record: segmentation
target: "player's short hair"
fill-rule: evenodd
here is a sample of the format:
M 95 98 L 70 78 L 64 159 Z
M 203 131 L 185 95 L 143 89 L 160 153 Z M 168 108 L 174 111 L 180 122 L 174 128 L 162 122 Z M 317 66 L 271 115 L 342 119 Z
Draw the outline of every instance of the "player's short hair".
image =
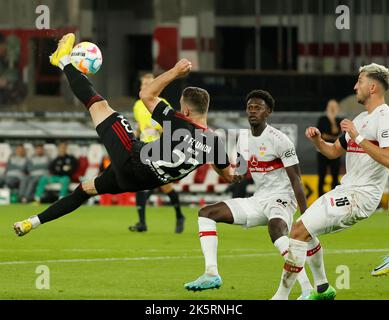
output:
M 382 65 L 380 65 L 375 63 L 371 63 L 371 64 L 359 67 L 359 73 L 363 73 L 362 72 L 366 73 L 366 76 L 377 81 L 382 84 L 382 85 L 385 90 L 385 91 L 389 89 L 389 69 Z
M 204 89 L 197 87 L 188 87 L 183 90 L 182 95 L 184 102 L 189 104 L 193 109 L 193 111 L 194 111 L 201 114 L 206 114 L 208 111 L 210 99 L 209 93 Z
M 271 110 L 272 112 L 274 109 L 275 105 L 275 101 L 271 94 L 267 91 L 263 90 L 253 90 L 247 95 L 245 100 L 247 105 L 247 103 L 248 101 L 253 98 L 257 98 L 262 99 Z

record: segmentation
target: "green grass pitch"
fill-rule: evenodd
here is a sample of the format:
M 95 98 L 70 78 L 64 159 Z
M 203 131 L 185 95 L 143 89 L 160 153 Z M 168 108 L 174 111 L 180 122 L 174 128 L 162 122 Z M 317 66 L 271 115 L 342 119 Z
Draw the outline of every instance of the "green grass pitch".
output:
M 270 241 L 265 227 L 258 227 L 246 230 L 238 226 L 218 224 L 219 244 L 219 271 L 225 284 L 220 289 L 200 292 L 187 292 L 183 287 L 184 283 L 195 279 L 205 270 L 197 232 L 197 209 L 184 207 L 186 218 L 185 232 L 181 234 L 174 234 L 175 217 L 172 207 L 148 208 L 147 213 L 149 231 L 145 233 L 132 233 L 126 228 L 138 220 L 134 207 L 92 207 L 84 206 L 72 214 L 42 226 L 24 237 L 16 237 L 11 227 L 14 222 L 41 211 L 44 207 L 22 205 L 0 206 L 0 299 L 156 299 L 160 300 L 191 299 L 250 299 L 269 299 L 278 287 L 283 261 Z M 344 265 L 349 269 L 349 288 L 338 289 L 338 299 L 389 299 L 389 277 L 373 278 L 369 273 L 380 261 L 381 256 L 389 253 L 389 212 L 381 212 L 343 232 L 321 237 L 321 242 L 324 248 L 327 274 L 332 286 L 348 285 Z M 39 276 L 35 271 L 39 265 L 48 265 L 50 272 L 50 290 L 40 290 L 36 288 L 36 281 Z M 296 299 L 300 291 L 297 284 L 289 298 Z

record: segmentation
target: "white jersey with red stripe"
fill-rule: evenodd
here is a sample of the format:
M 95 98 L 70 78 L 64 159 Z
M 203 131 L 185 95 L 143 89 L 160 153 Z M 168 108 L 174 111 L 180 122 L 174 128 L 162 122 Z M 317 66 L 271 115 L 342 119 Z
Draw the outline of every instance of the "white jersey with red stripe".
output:
M 362 206 L 361 209 L 366 212 L 371 212 L 376 209 L 380 201 L 389 176 L 389 169 L 377 162 L 364 151 L 347 133 L 345 137 L 347 143 L 346 166 L 346 172 L 341 181 L 341 187 L 354 190 L 365 199 L 358 204 Z M 363 112 L 352 121 L 360 135 L 374 144 L 382 148 L 389 148 L 389 109 L 388 105 L 384 104 L 375 109 L 369 114 L 367 111 Z
M 288 195 L 295 199 L 294 193 L 288 176 L 286 172 L 285 167 L 293 166 L 299 163 L 293 143 L 285 134 L 268 124 L 260 136 L 253 136 L 250 130 L 241 130 L 237 145 L 237 151 L 247 164 L 247 168 L 250 172 L 255 184 L 255 196 L 263 198 L 268 198 L 277 195 Z

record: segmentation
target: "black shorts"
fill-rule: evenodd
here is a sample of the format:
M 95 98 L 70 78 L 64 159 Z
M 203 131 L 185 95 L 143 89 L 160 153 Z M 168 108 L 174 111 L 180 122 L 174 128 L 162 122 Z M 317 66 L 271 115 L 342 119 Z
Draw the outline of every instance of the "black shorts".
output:
M 163 184 L 158 179 L 156 176 L 146 164 L 143 164 L 140 158 L 140 152 L 145 143 L 138 140 L 134 135 L 129 121 L 119 114 L 115 112 L 101 123 L 97 126 L 96 130 L 106 149 L 111 160 L 111 165 L 99 176 L 95 180 L 95 187 L 99 195 L 107 193 L 114 194 L 152 189 Z

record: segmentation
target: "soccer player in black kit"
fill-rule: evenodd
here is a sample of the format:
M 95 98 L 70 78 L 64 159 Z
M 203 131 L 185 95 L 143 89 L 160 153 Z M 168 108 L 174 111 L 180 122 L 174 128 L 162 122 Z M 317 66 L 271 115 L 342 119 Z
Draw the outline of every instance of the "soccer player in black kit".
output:
M 136 139 L 129 123 L 124 117 L 113 110 L 105 99 L 95 91 L 88 78 L 70 64 L 70 53 L 74 45 L 75 35 L 70 32 L 60 40 L 57 50 L 50 56 L 50 63 L 61 68 L 64 72 L 75 95 L 86 107 L 90 113 L 97 132 L 105 147 L 111 160 L 111 165 L 99 176 L 82 183 L 69 195 L 61 199 L 39 214 L 14 224 L 14 229 L 17 235 L 22 236 L 38 226 L 67 214 L 75 210 L 91 197 L 100 194 L 114 194 L 153 189 L 164 184 L 181 179 L 201 165 L 211 161 L 216 172 L 229 182 L 239 180 L 240 176 L 234 176 L 222 142 L 217 135 L 207 129 L 207 115 L 209 103 L 209 96 L 206 90 L 200 88 L 190 87 L 184 89 L 180 100 L 181 112 L 176 112 L 165 103 L 158 98 L 162 90 L 175 79 L 187 75 L 191 69 L 191 63 L 185 59 L 180 60 L 175 66 L 158 77 L 140 92 L 140 97 L 152 115 L 153 119 L 162 125 L 163 131 L 161 138 L 150 143 L 144 143 Z

